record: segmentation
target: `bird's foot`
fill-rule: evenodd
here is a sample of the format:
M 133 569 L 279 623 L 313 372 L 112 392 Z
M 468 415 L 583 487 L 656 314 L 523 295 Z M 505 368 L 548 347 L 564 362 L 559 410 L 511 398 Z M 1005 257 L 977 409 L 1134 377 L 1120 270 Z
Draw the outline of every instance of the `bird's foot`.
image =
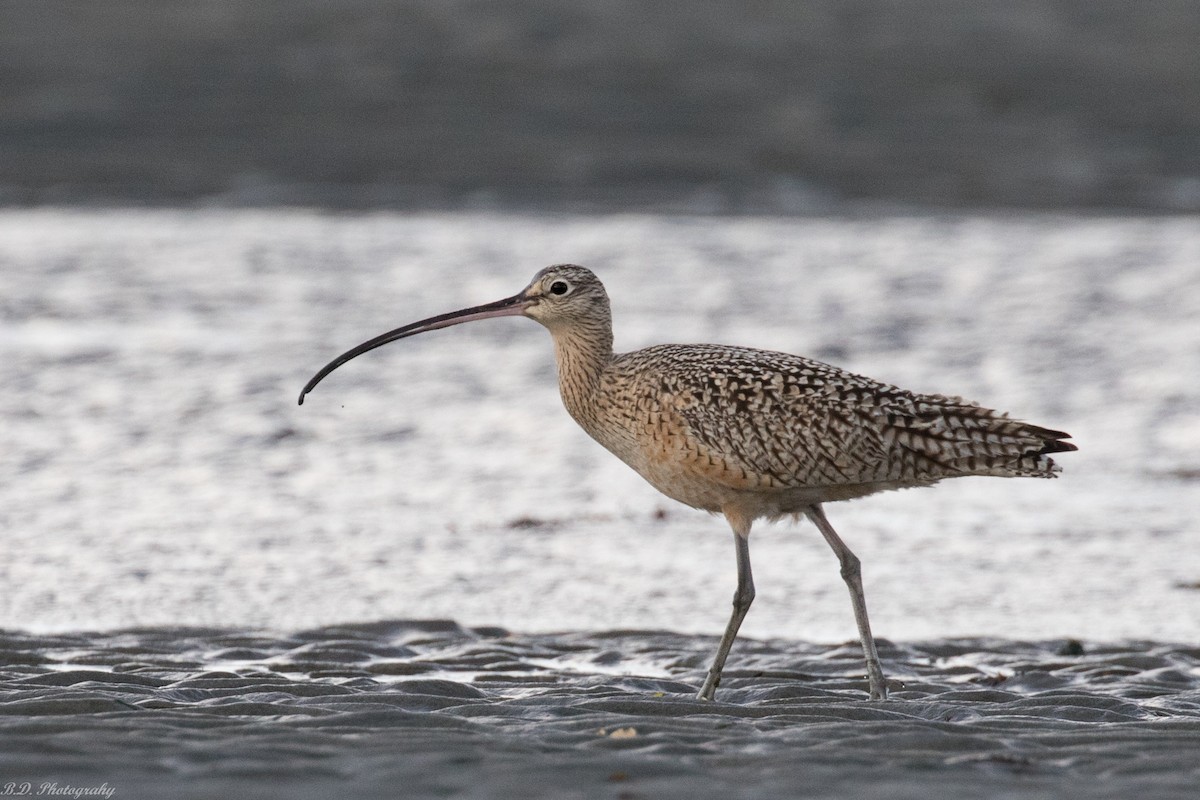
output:
M 869 700 L 873 701 L 880 700 L 878 701 L 887 700 L 890 690 L 899 690 L 905 688 L 904 682 L 897 679 L 888 679 L 880 675 L 876 680 L 874 675 L 869 677 Z

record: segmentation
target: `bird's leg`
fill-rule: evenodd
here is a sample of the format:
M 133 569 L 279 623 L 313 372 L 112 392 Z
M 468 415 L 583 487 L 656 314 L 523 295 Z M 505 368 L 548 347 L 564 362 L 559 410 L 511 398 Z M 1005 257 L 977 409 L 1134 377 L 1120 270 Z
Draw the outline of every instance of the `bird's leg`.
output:
M 705 700 L 714 699 L 716 689 L 719 684 L 723 668 L 739 629 L 753 601 L 755 594 L 748 549 L 749 523 L 731 519 L 734 529 L 737 560 L 737 587 L 733 600 L 733 611 L 722 638 L 716 655 L 703 686 L 698 695 L 698 699 Z
M 860 560 L 845 544 L 830 525 L 819 504 L 814 505 L 804 512 L 816 526 L 838 557 L 841 567 L 841 574 L 850 591 L 853 609 L 866 662 L 869 684 L 869 697 L 873 700 L 887 698 L 886 684 L 869 623 L 861 574 Z

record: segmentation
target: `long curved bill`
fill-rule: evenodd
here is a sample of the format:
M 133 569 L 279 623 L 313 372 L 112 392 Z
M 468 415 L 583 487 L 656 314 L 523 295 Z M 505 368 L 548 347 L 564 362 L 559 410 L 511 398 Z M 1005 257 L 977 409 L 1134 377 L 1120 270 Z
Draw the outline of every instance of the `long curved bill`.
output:
M 394 341 L 430 331 L 472 321 L 497 317 L 522 315 L 535 301 L 522 293 L 495 302 L 447 313 L 406 325 L 371 339 L 342 354 L 330 362 L 314 375 L 303 388 L 299 396 L 298 404 L 302 405 L 306 395 L 312 391 L 320 381 L 343 364 L 364 353 Z

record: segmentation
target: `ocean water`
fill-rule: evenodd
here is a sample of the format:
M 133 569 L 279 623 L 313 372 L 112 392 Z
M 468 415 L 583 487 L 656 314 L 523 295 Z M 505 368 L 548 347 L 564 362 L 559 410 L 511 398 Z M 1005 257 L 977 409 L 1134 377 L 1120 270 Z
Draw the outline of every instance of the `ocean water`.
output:
M 521 215 L 496 213 L 334 214 L 305 211 L 39 209 L 0 211 L 0 627 L 41 631 L 211 624 L 278 629 L 378 620 L 440 618 L 523 631 L 653 629 L 716 634 L 724 627 L 734 583 L 733 538 L 723 520 L 673 504 L 585 436 L 559 406 L 550 337 L 531 320 L 500 319 L 435 332 L 374 351 L 332 373 L 299 408 L 297 392 L 320 366 L 355 344 L 406 322 L 513 294 L 543 265 L 567 260 L 591 266 L 605 282 L 613 302 L 618 350 L 670 341 L 735 343 L 805 354 L 911 389 L 957 394 L 1073 435 L 1081 451 L 1062 455 L 1059 481 L 968 479 L 826 507 L 832 523 L 861 558 L 875 634 L 896 641 L 968 636 L 1196 641 L 1200 621 L 1200 219 L 1023 215 L 776 218 Z M 855 638 L 850 605 L 833 555 L 808 523 L 759 524 L 750 542 L 758 595 L 743 635 L 837 642 Z

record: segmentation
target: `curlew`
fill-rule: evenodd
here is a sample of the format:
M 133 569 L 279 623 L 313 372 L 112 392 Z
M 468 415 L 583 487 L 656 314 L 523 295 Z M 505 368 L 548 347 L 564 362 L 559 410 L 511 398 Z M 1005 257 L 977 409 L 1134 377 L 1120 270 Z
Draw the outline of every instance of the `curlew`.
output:
M 555 265 L 539 271 L 525 289 L 510 298 L 433 317 L 382 334 L 340 355 L 316 373 L 300 393 L 299 402 L 329 373 L 353 358 L 395 340 L 466 322 L 506 316 L 528 316 L 550 330 L 555 348 L 561 398 L 569 414 L 592 437 L 668 497 L 694 508 L 724 515 L 734 533 L 737 579 L 733 610 L 698 698 L 712 700 L 737 632 L 755 596 L 748 542 L 754 520 L 807 516 L 835 552 L 849 592 L 866 664 L 870 699 L 885 699 L 887 687 L 868 619 L 859 561 L 828 522 L 821 504 L 866 496 L 881 491 L 931 485 L 947 477 L 980 476 L 1052 478 L 1059 470 L 1048 454 L 1076 450 L 1066 433 L 1028 424 L 955 397 L 914 393 L 800 356 L 741 347 L 714 345 L 659 345 L 624 354 L 614 354 L 610 303 L 603 285 L 590 270 L 576 265 Z

